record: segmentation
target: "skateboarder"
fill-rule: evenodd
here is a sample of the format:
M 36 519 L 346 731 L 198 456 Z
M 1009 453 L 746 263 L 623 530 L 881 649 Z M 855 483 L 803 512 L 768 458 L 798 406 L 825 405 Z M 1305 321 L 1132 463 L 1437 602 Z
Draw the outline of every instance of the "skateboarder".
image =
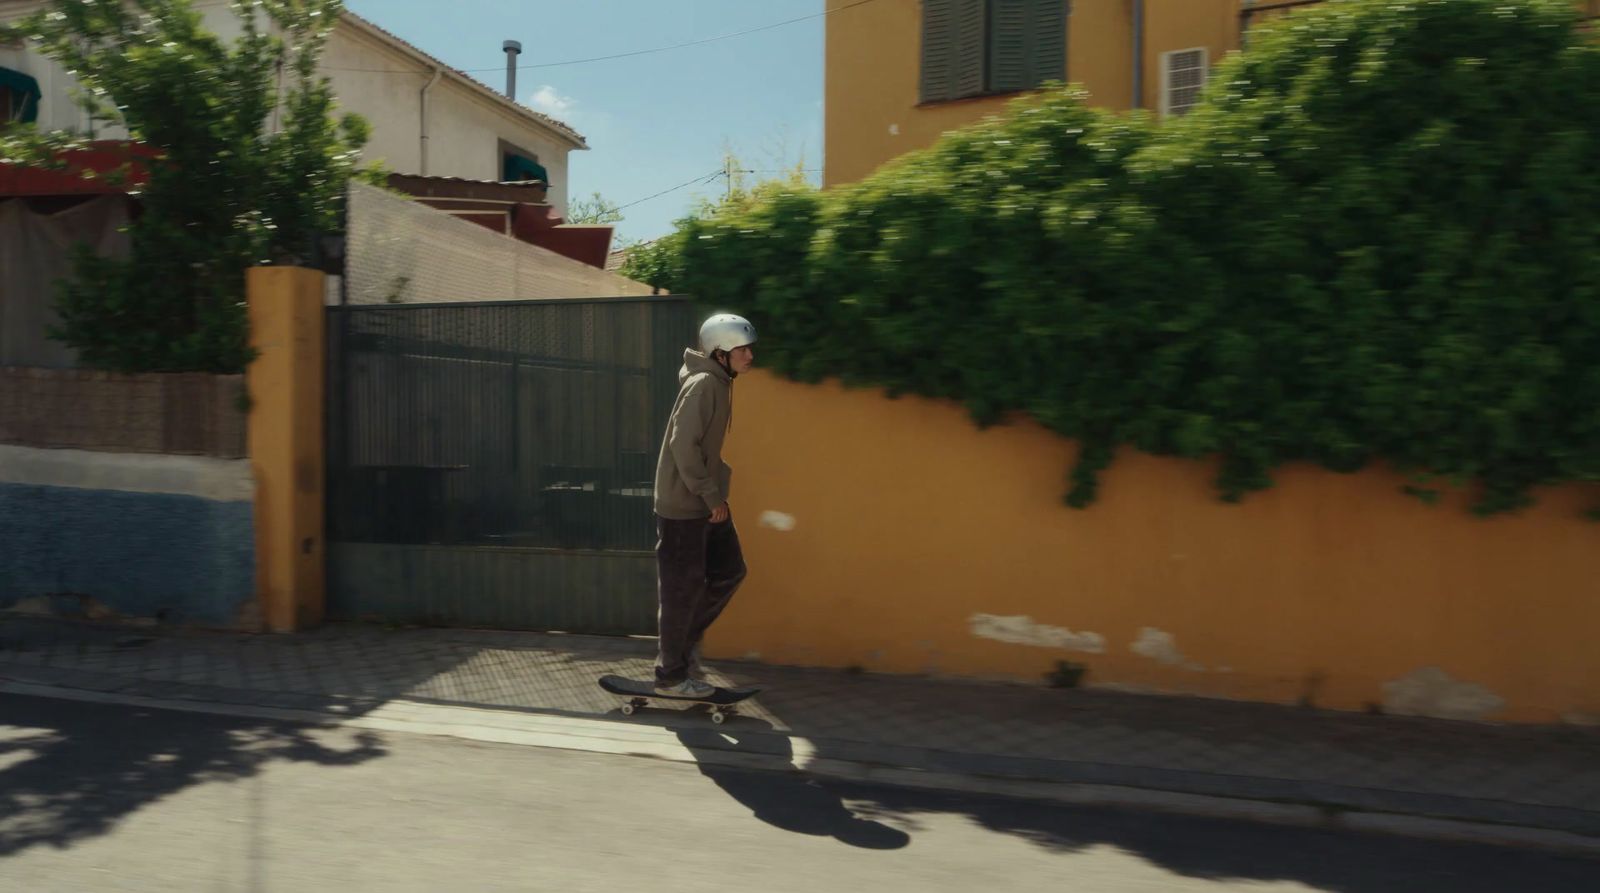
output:
M 721 460 L 721 449 L 731 422 L 733 380 L 754 365 L 755 328 L 744 317 L 717 313 L 702 323 L 699 335 L 700 350 L 686 349 L 680 374 L 680 390 L 666 428 L 655 479 L 654 503 L 658 532 L 659 651 L 655 673 L 655 690 L 662 695 L 701 698 L 709 696 L 715 688 L 699 678 L 698 646 L 709 626 L 721 613 L 745 577 L 746 568 L 728 502 L 732 469 Z

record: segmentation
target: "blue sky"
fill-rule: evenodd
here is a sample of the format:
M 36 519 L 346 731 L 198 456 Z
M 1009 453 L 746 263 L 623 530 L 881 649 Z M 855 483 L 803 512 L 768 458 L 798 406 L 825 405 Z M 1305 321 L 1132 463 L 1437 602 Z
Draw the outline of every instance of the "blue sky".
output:
M 822 167 L 822 83 L 824 18 L 819 17 L 739 37 L 630 58 L 536 68 L 530 66 L 642 50 L 719 36 L 823 12 L 823 0 L 453 0 L 347 0 L 347 7 L 460 69 L 499 68 L 474 75 L 496 87 L 504 87 L 502 41 L 515 38 L 523 43 L 517 98 L 570 124 L 587 137 L 591 150 L 571 154 L 570 194 L 584 197 L 597 190 L 615 203 L 627 204 L 720 169 L 724 145 L 730 145 L 748 169 L 776 169 L 804 158 L 807 168 Z M 714 195 L 723 188 L 721 179 L 645 201 L 627 209 L 619 233 L 634 240 L 659 236 L 699 197 Z

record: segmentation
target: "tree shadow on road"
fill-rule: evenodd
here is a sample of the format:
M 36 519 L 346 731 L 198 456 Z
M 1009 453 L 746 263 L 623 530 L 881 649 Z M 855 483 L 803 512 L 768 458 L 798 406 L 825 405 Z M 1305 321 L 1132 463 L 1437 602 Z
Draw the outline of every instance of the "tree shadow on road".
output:
M 249 779 L 273 762 L 307 762 L 330 767 L 349 766 L 387 755 L 378 736 L 369 732 L 356 733 L 258 720 L 17 696 L 0 696 L 0 859 L 36 846 L 66 847 L 113 830 L 119 822 L 147 806 L 196 785 Z
M 842 784 L 829 787 L 860 816 L 916 829 L 924 816 L 958 815 L 992 831 L 1020 837 L 1062 856 L 1104 848 L 1130 854 L 1175 875 L 1218 882 L 1292 882 L 1330 893 L 1496 893 L 1510 890 L 1539 891 L 1600 890 L 1600 862 L 1523 849 L 1330 831 L 1096 807 L 1074 807 L 1038 802 Z
M 739 718 L 721 729 L 701 728 L 673 728 L 680 742 L 695 755 L 700 772 L 733 798 L 750 809 L 755 818 L 782 830 L 806 835 L 832 837 L 847 845 L 870 850 L 895 850 L 907 846 L 911 839 L 905 832 L 875 820 L 860 817 L 846 807 L 841 797 L 827 786 L 795 766 L 791 739 L 760 720 Z M 751 769 L 726 765 L 729 753 L 750 759 Z

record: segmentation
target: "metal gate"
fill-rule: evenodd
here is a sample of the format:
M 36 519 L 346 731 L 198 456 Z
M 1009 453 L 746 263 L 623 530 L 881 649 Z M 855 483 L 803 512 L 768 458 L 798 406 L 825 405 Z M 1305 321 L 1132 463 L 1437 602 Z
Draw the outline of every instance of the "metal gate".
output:
M 693 340 L 693 310 L 682 297 L 329 307 L 328 314 L 328 607 L 333 618 L 604 634 L 649 634 L 655 630 L 652 489 L 656 449 L 676 392 L 682 349 Z

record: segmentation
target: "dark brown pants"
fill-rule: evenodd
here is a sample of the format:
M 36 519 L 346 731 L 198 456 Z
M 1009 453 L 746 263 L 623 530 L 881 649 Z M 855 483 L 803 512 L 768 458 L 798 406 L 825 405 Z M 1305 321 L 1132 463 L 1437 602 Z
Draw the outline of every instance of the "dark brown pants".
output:
M 655 672 L 658 685 L 676 685 L 686 678 L 693 653 L 711 624 L 718 618 L 746 576 L 746 567 L 733 521 L 713 525 L 709 520 L 672 520 L 658 517 L 658 613 L 659 653 Z

